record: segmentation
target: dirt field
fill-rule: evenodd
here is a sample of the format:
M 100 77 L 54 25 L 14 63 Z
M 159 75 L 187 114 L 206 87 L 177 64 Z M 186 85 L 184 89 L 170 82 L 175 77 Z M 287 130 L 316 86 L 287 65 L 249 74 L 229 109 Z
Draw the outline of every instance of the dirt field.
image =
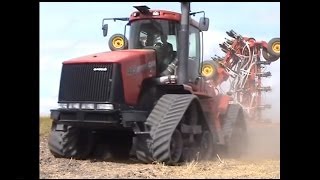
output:
M 131 160 L 124 162 L 115 162 L 92 159 L 86 160 L 62 159 L 55 159 L 50 153 L 47 147 L 48 128 L 46 124 L 50 124 L 46 121 L 43 121 L 40 127 L 45 129 L 40 131 L 40 179 L 57 179 L 64 178 L 68 179 L 73 178 L 89 178 L 93 179 L 110 178 L 213 178 L 271 178 L 276 179 L 280 178 L 280 125 L 264 125 L 249 129 L 250 141 L 250 145 L 248 154 L 240 159 L 227 159 L 220 156 L 222 161 L 217 160 L 206 162 L 198 162 L 194 161 L 181 166 L 166 166 L 162 164 L 142 164 L 133 160 Z

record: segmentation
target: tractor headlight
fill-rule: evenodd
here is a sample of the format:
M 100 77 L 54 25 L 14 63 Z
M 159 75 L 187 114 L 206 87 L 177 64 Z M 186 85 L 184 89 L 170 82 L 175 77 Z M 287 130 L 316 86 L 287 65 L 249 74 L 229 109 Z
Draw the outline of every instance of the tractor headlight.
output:
M 94 104 L 84 103 L 82 104 L 81 105 L 81 109 L 94 109 Z
M 113 104 L 97 104 L 97 109 L 104 110 L 113 110 L 114 109 Z
M 71 109 L 79 109 L 80 107 L 80 103 L 69 103 L 69 104 L 68 108 Z
M 65 109 L 69 108 L 68 107 L 68 104 L 66 103 L 58 103 L 58 108 Z

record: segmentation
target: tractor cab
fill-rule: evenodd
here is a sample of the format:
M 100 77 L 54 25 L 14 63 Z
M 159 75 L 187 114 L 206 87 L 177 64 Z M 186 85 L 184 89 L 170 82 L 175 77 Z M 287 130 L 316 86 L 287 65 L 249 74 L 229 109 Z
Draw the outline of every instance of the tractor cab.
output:
M 172 21 L 153 19 L 146 19 L 142 20 L 139 20 L 131 23 L 130 36 L 129 45 L 129 49 L 154 49 L 156 53 L 157 61 L 158 72 L 164 71 L 169 64 L 173 62 L 176 57 L 177 53 L 177 23 Z
M 138 11 L 132 13 L 129 18 L 111 18 L 103 20 L 103 24 L 104 36 L 107 34 L 107 24 L 104 23 L 105 20 L 126 20 L 128 21 L 127 25 L 130 26 L 129 40 L 125 37 L 126 31 L 126 27 L 125 30 L 124 35 L 118 34 L 113 35 L 109 40 L 109 48 L 113 51 L 129 49 L 151 49 L 155 50 L 157 65 L 157 74 L 159 75 L 173 62 L 177 63 L 179 51 L 186 48 L 187 44 L 179 44 L 179 31 L 181 27 L 180 20 L 181 22 L 181 14 L 179 13 L 163 10 L 151 10 L 146 6 L 134 6 Z M 203 39 L 202 32 L 208 30 L 209 22 L 209 18 L 201 17 L 199 23 L 190 18 L 189 37 L 188 70 L 189 81 L 194 81 L 199 76 L 200 68 L 200 63 L 202 60 L 202 50 L 201 43 Z M 205 13 L 202 11 L 200 12 L 190 13 L 190 15 L 194 15 L 198 13 Z

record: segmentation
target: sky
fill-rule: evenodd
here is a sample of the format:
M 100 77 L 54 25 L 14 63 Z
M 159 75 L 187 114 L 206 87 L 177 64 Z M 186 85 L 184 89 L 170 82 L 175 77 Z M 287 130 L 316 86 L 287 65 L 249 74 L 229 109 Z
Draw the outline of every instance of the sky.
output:
M 59 84 L 62 62 L 69 59 L 85 55 L 101 52 L 110 51 L 108 44 L 109 37 L 116 33 L 124 33 L 125 22 L 117 21 L 108 21 L 109 28 L 107 37 L 103 37 L 101 27 L 103 18 L 128 17 L 135 10 L 132 6 L 139 5 L 146 5 L 153 9 L 163 9 L 181 13 L 180 3 L 174 2 L 82 2 L 40 2 L 39 14 L 40 40 L 39 58 L 40 67 L 39 71 L 40 75 L 40 107 L 39 111 L 40 115 L 50 115 L 50 109 L 57 107 Z M 191 11 L 205 11 L 205 16 L 210 18 L 210 23 L 209 30 L 204 33 L 204 59 L 209 59 L 216 54 L 221 56 L 225 55 L 220 49 L 218 44 L 223 42 L 228 36 L 225 32 L 232 29 L 241 35 L 253 37 L 257 40 L 263 40 L 267 42 L 274 37 L 280 37 L 280 2 L 206 2 L 193 2 L 191 5 Z M 270 65 L 266 70 L 271 72 L 272 76 L 263 81 L 265 86 L 270 85 L 272 88 L 272 92 L 266 93 L 263 98 L 264 102 L 272 105 L 272 109 L 264 112 L 266 118 L 270 118 L 274 121 L 280 121 L 280 59 Z M 201 16 L 197 14 L 194 19 L 198 21 Z

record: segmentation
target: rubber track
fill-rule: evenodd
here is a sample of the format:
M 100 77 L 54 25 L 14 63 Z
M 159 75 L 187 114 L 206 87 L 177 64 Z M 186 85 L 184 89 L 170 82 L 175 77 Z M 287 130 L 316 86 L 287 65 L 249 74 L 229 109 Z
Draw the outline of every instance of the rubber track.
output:
M 245 116 L 244 115 L 241 107 L 239 104 L 230 104 L 229 107 L 228 111 L 224 120 L 223 133 L 224 131 L 224 137 L 227 138 L 225 149 L 228 154 L 229 157 L 236 158 L 240 157 L 243 153 L 246 153 L 247 147 L 247 142 L 248 144 L 247 138 L 246 127 L 246 123 L 244 119 L 238 119 L 240 114 L 241 115 Z M 235 137 L 238 138 L 240 137 L 238 136 L 242 136 L 240 140 L 238 139 L 234 142 L 230 142 L 233 132 L 233 131 L 235 127 L 238 131 L 239 129 L 237 128 L 243 128 L 244 131 L 242 135 L 236 134 Z M 243 122 L 239 122 L 239 120 L 243 120 Z M 232 143 L 237 143 L 235 144 Z
M 68 158 L 73 156 L 76 154 L 74 146 L 75 148 L 77 141 L 77 131 L 75 128 L 68 126 L 66 132 L 53 130 L 52 131 L 49 138 L 48 145 L 51 152 L 55 155 L 60 157 L 64 157 Z
M 173 133 L 183 116 L 192 101 L 197 98 L 195 95 L 187 94 L 168 94 L 163 96 L 162 96 L 152 111 L 150 115 L 147 120 L 147 124 L 151 125 L 151 129 L 150 134 L 152 139 L 151 150 L 153 157 L 153 159 L 159 162 L 164 162 L 168 163 L 170 160 L 170 145 L 171 137 Z
M 150 136 L 152 137 L 151 133 L 152 134 L 154 134 L 154 131 L 166 114 L 167 114 L 171 107 L 170 105 L 173 103 L 176 97 L 172 96 L 164 98 L 160 98 L 152 111 L 149 115 L 147 119 L 145 124 L 149 127 L 148 130 L 150 132 Z M 137 158 L 141 161 L 145 163 L 150 163 L 154 161 L 153 157 L 152 156 L 152 144 L 153 140 L 152 138 L 140 135 L 137 139 L 137 148 L 136 152 Z
M 171 95 L 169 96 L 165 95 L 160 98 L 152 111 L 148 117 L 145 124 L 153 128 L 150 129 L 150 134 L 154 134 L 154 132 L 156 128 L 164 117 L 169 111 L 174 101 L 177 97 L 175 95 Z
M 53 129 L 50 134 L 48 145 L 49 148 L 51 153 L 56 157 L 67 158 L 74 157 L 78 159 L 80 159 L 84 158 L 88 153 L 88 149 L 87 152 L 79 149 L 80 132 L 77 128 L 70 126 L 68 126 L 66 132 L 61 131 L 57 131 Z
M 230 104 L 228 108 L 228 110 L 224 119 L 224 123 L 223 128 L 224 137 L 230 138 L 231 134 L 232 134 L 232 130 L 236 121 L 238 117 L 238 113 L 241 107 L 240 105 L 236 104 Z
M 151 143 L 152 139 L 146 137 L 139 135 L 141 136 L 137 136 L 137 140 L 136 154 L 137 158 L 141 161 L 145 163 L 150 163 L 154 161 L 152 157 L 152 153 L 150 149 L 151 145 Z
M 237 104 L 230 104 L 226 115 L 224 120 L 223 129 L 224 137 L 226 137 L 230 138 L 232 133 L 232 130 L 234 126 L 234 123 L 236 123 L 241 106 Z

